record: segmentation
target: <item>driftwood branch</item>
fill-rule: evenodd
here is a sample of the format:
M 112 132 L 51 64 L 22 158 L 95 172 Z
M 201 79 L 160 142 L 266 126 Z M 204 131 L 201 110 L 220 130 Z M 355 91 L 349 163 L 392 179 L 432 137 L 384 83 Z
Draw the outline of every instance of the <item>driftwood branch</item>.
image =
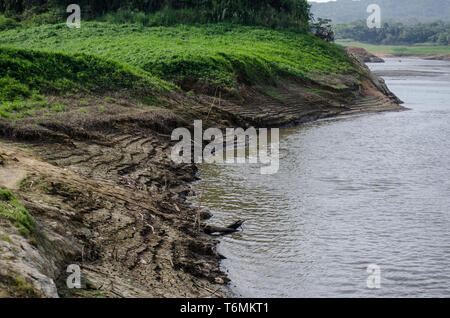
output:
M 221 227 L 209 225 L 205 225 L 202 230 L 207 234 L 211 235 L 212 234 L 231 234 L 237 232 L 240 227 L 242 226 L 245 221 L 243 220 L 239 220 L 235 222 L 226 227 Z

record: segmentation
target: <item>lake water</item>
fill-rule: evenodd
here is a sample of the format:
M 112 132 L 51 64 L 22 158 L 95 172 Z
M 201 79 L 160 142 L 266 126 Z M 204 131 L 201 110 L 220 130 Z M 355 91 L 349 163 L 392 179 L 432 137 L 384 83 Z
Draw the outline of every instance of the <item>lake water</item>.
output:
M 242 232 L 221 238 L 218 251 L 227 257 L 223 262 L 223 268 L 232 280 L 231 289 L 236 296 L 261 297 L 450 297 L 450 62 L 398 59 L 388 59 L 387 63 L 369 65 L 372 69 L 383 76 L 391 90 L 404 101 L 410 111 L 361 115 L 320 121 L 281 131 L 280 146 L 280 170 L 276 175 L 262 176 L 258 166 L 240 165 L 201 165 L 202 180 L 195 186 L 202 194 L 202 204 L 214 214 L 211 223 L 226 224 L 238 219 L 247 220 Z M 367 267 L 370 263 L 380 267 L 381 289 L 367 288 Z

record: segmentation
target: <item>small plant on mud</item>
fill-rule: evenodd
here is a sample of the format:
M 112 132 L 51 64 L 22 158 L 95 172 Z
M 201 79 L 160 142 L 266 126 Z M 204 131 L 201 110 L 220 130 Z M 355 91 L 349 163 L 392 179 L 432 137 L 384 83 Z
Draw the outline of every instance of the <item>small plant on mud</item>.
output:
M 2 240 L 11 244 L 12 244 L 12 241 L 10 237 L 6 234 L 1 234 L 0 236 L 0 240 Z
M 0 291 L 1 291 L 0 295 L 3 297 L 4 295 L 8 297 L 19 298 L 30 298 L 45 297 L 41 292 L 37 290 L 30 284 L 26 281 L 24 277 L 20 276 L 8 276 L 0 275 Z
M 11 192 L 7 189 L 0 189 L 0 217 L 4 217 L 8 219 L 15 226 L 16 226 L 21 234 L 26 237 L 30 237 L 35 231 L 35 221 L 29 213 L 25 208 Z

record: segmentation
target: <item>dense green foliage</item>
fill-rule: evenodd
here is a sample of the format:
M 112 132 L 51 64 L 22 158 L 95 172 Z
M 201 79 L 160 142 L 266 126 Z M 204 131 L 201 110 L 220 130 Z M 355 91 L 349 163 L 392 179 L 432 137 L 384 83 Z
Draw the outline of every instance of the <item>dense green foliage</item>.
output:
M 332 19 L 333 23 L 348 23 L 369 17 L 370 13 L 367 13 L 367 7 L 371 4 L 376 4 L 380 6 L 381 10 L 381 15 L 383 22 L 388 22 L 392 21 L 413 24 L 420 22 L 428 22 L 440 20 L 450 21 L 450 0 L 379 0 L 375 1 L 371 0 L 363 0 L 359 1 L 349 0 L 337 0 L 337 1 L 322 3 L 312 3 L 311 10 L 314 16 L 319 17 Z
M 21 111 L 20 116 L 25 115 L 27 110 L 48 106 L 41 94 L 59 94 L 119 90 L 133 90 L 141 93 L 159 89 L 169 89 L 172 81 L 182 87 L 186 84 L 199 83 L 210 87 L 233 91 L 241 84 L 274 83 L 278 77 L 286 75 L 311 79 L 314 75 L 323 73 L 336 74 L 355 72 L 346 54 L 337 46 L 320 40 L 309 33 L 309 6 L 306 0 L 126 0 L 122 1 L 90 0 L 81 0 L 77 2 L 82 8 L 82 29 L 70 29 L 64 24 L 66 16 L 65 7 L 74 1 L 62 0 L 5 0 L 0 3 L 0 34 L 3 48 L 0 48 L 0 117 L 11 117 L 14 111 Z
M 153 90 L 159 90 L 168 88 L 168 84 L 141 70 L 114 62 L 106 59 L 84 54 L 77 54 L 69 55 L 62 53 L 52 53 L 13 49 L 0 48 L 0 117 L 10 117 L 11 112 L 20 110 L 23 115 L 26 110 L 52 106 L 45 102 L 42 93 L 63 94 L 79 92 L 96 92 L 122 90 L 123 89 L 133 91 L 133 94 L 151 94 Z
M 183 23 L 205 23 L 230 22 L 248 25 L 261 25 L 269 27 L 284 27 L 300 29 L 307 29 L 309 17 L 309 6 L 306 0 L 178 0 L 148 0 L 144 1 L 134 0 L 80 0 L 75 3 L 80 5 L 84 18 L 92 19 L 108 14 L 108 20 L 127 22 L 139 22 L 145 25 L 167 25 Z M 45 14 L 44 20 L 48 22 L 62 22 L 64 16 L 60 16 L 61 20 L 55 21 L 53 12 L 58 9 L 65 8 L 74 1 L 68 0 L 3 0 L 0 4 L 0 12 L 27 18 L 33 13 Z
M 340 24 L 336 25 L 336 34 L 338 38 L 343 38 L 375 44 L 405 44 L 430 43 L 435 43 L 439 45 L 450 45 L 450 23 L 446 23 L 441 21 L 430 23 L 423 23 L 415 25 L 405 25 L 401 23 L 383 23 L 382 28 L 376 29 L 377 28 L 369 29 L 367 26 L 365 21 L 359 21 L 349 24 Z
M 258 81 L 270 80 L 279 75 L 285 73 L 300 77 L 307 77 L 311 72 L 326 73 L 339 73 L 351 71 L 351 66 L 344 52 L 335 45 L 324 42 L 310 34 L 300 34 L 292 32 L 282 32 L 255 27 L 245 27 L 226 24 L 205 25 L 201 26 L 145 27 L 134 25 L 114 25 L 96 22 L 84 23 L 82 29 L 70 29 L 63 25 L 50 25 L 26 29 L 16 29 L 0 33 L 4 44 L 16 47 L 51 50 L 55 52 L 65 52 L 95 54 L 130 65 L 135 66 L 163 79 L 178 82 L 185 80 L 198 81 L 233 86 L 238 82 L 254 83 Z
M 29 213 L 24 207 L 17 199 L 9 190 L 0 188 L 0 217 L 4 217 L 11 221 L 18 229 L 21 234 L 27 237 L 31 236 L 35 230 L 35 221 Z
M 314 35 L 325 41 L 330 42 L 334 42 L 335 38 L 334 29 L 333 31 L 333 26 L 330 19 L 326 19 L 318 18 L 310 22 L 310 28 Z
M 18 26 L 19 24 L 17 21 L 11 18 L 8 18 L 3 15 L 0 15 L 0 31 L 14 28 Z
M 239 84 L 274 83 L 278 77 L 288 74 L 301 78 L 309 78 L 316 73 L 338 74 L 355 72 L 345 53 L 336 45 L 324 42 L 310 34 L 272 30 L 261 27 L 247 27 L 228 24 L 217 24 L 190 26 L 183 25 L 170 27 L 146 27 L 126 24 L 120 25 L 97 22 L 85 22 L 81 29 L 70 29 L 64 24 L 15 29 L 0 32 L 4 47 L 0 49 L 0 117 L 11 117 L 14 112 L 21 111 L 20 116 L 27 115 L 26 110 L 52 106 L 44 102 L 40 93 L 65 94 L 69 92 L 92 92 L 125 89 L 140 93 L 160 89 L 170 88 L 169 80 L 178 84 L 199 82 L 233 91 Z

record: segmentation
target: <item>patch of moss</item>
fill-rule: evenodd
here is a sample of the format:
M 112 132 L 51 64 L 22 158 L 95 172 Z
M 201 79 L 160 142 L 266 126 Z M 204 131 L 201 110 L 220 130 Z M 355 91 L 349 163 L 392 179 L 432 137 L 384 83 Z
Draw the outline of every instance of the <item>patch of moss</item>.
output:
M 16 147 L 21 149 L 32 150 L 33 148 L 29 145 L 18 143 L 17 143 L 12 144 Z
M 311 88 L 305 88 L 312 92 L 319 94 L 325 94 L 330 92 L 328 91 L 323 89 Z
M 30 284 L 21 276 L 0 276 L 0 288 L 3 292 L 2 296 L 17 298 L 34 298 L 45 297 L 41 292 L 37 290 Z
M 1 234 L 0 236 L 0 240 L 2 240 L 11 244 L 12 244 L 12 241 L 10 237 L 6 234 Z
M 4 217 L 8 219 L 14 226 L 16 226 L 21 234 L 26 237 L 29 237 L 33 235 L 35 231 L 35 222 L 33 218 L 30 214 L 25 208 L 11 192 L 7 189 L 0 189 L 0 217 Z
M 94 291 L 94 295 L 98 298 L 104 298 L 105 297 L 100 291 L 96 291 L 95 293 Z
M 275 99 L 282 101 L 284 101 L 284 100 L 283 96 L 276 92 L 272 90 L 266 90 L 265 93 Z

